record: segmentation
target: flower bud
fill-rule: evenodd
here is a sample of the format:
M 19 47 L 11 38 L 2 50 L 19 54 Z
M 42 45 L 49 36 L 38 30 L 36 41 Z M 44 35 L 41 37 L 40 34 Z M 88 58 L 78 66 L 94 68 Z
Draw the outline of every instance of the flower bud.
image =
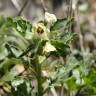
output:
M 47 12 L 45 12 L 45 21 L 51 25 L 53 25 L 57 20 L 56 16 L 53 14 L 51 14 Z

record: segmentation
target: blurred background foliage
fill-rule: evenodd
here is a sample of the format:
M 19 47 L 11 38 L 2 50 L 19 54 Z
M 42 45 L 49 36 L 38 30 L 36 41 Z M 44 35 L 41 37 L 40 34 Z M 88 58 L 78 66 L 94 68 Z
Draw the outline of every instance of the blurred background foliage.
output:
M 48 57 L 47 60 L 45 60 L 46 57 L 43 57 L 41 55 L 40 60 L 45 60 L 44 62 L 42 62 L 42 71 L 45 72 L 45 75 L 43 79 L 43 82 L 47 80 L 47 84 L 44 83 L 45 85 L 42 85 L 45 86 L 45 89 L 48 87 L 48 83 L 50 85 L 50 90 L 49 89 L 47 89 L 47 93 L 45 94 L 45 96 L 96 96 L 96 0 L 72 0 L 72 6 L 70 6 L 70 0 L 0 0 L 0 15 L 2 16 L 0 17 L 0 35 L 2 35 L 2 36 L 0 36 L 1 41 L 0 41 L 0 45 L 2 45 L 2 46 L 0 46 L 0 71 L 2 74 L 0 74 L 1 79 L 0 79 L 0 85 L 3 85 L 4 84 L 4 86 L 0 87 L 0 96 L 41 96 L 36 93 L 36 88 L 34 86 L 36 86 L 37 84 L 36 81 L 34 80 L 35 77 L 33 75 L 34 74 L 34 70 L 33 69 L 31 69 L 24 72 L 24 73 L 20 72 L 23 71 L 26 69 L 30 66 L 30 63 L 26 62 L 26 56 L 25 57 L 23 57 L 26 52 L 25 52 L 27 50 L 27 51 L 30 50 L 30 47 L 32 50 L 33 53 L 34 51 L 38 53 L 38 55 L 40 55 L 41 51 L 38 51 L 39 48 L 33 43 L 34 41 L 32 43 L 30 43 L 30 35 L 32 35 L 31 31 L 32 28 L 31 24 L 35 24 L 37 21 L 43 20 L 44 17 L 44 14 L 46 9 L 49 12 L 56 15 L 57 18 L 62 19 L 61 21 L 59 19 L 58 22 L 54 24 L 54 26 L 51 27 L 51 29 L 50 29 L 53 33 L 52 34 L 54 34 L 52 38 L 57 39 L 57 41 L 56 40 L 51 40 L 51 44 L 54 45 L 57 49 L 59 53 L 59 55 L 56 52 L 51 52 L 52 57 Z M 70 25 L 68 22 L 72 23 L 72 25 L 70 30 L 69 29 L 66 31 L 65 34 L 58 34 L 58 29 L 61 32 L 62 30 L 65 30 L 70 27 Z M 70 18 L 68 16 L 71 16 L 75 21 L 74 25 L 73 22 L 67 21 L 61 18 Z M 13 80 L 11 85 L 14 87 L 10 88 L 10 84 L 5 83 L 7 81 L 7 82 L 11 81 L 16 75 L 17 77 Z M 42 46 L 44 46 L 46 40 L 44 42 L 38 42 L 38 44 L 41 44 L 40 50 L 42 50 Z M 31 65 L 32 68 L 34 66 L 37 67 L 34 65 L 37 61 L 35 60 L 35 57 L 34 60 L 30 61 L 30 62 L 34 62 L 32 63 L 33 65 Z M 17 66 L 11 70 L 9 71 L 9 68 L 15 65 L 12 64 L 17 64 Z M 73 34 L 71 32 L 73 32 L 77 34 L 77 37 L 75 37 L 73 38 Z M 2 63 L 2 59 L 4 59 L 8 55 L 8 58 L 5 59 L 5 61 Z M 22 75 L 19 76 L 17 76 L 20 73 L 21 74 L 22 73 L 24 76 L 23 78 Z M 16 16 L 20 16 L 24 18 L 24 20 L 23 19 Z M 17 17 L 17 18 L 11 19 L 10 17 Z M 3 36 L 4 34 L 8 35 L 8 37 L 7 36 L 6 37 Z M 73 43 L 70 45 L 70 41 L 72 41 L 73 40 Z M 58 38 L 64 35 L 64 38 Z M 22 64 L 24 64 L 25 69 L 23 68 Z M 34 53 L 31 54 L 31 56 L 34 56 Z M 19 70 L 19 73 L 14 71 Z M 6 19 L 4 17 L 9 17 L 9 18 Z M 65 65 L 62 67 L 63 62 Z M 64 43 L 60 42 L 64 40 Z M 70 33 L 66 34 L 67 31 Z M 29 45 L 34 46 L 34 47 L 31 47 Z M 26 78 L 27 75 L 30 77 Z M 41 91 L 42 91 L 42 86 L 41 86 Z M 13 75 L 12 72 L 15 72 Z M 69 50 L 69 46 L 71 50 Z M 18 63 L 22 65 L 18 65 Z M 47 76 L 46 76 L 46 72 L 47 72 Z M 10 93 L 10 89 L 12 92 Z M 65 21 L 62 23 L 63 20 Z M 33 80 L 32 82 L 29 81 Z M 66 26 L 66 24 L 69 24 Z M 10 31 L 10 34 L 8 33 Z M 2 32 L 5 32 L 2 34 Z M 38 50 L 35 50 L 35 48 Z M 8 49 L 8 52 L 7 52 L 7 49 Z M 19 56 L 20 58 L 17 58 Z M 62 60 L 62 57 L 63 57 L 63 60 Z M 50 66 L 48 65 L 50 63 Z M 29 65 L 26 65 L 26 64 L 29 64 Z M 2 73 L 2 70 L 3 70 L 3 73 Z M 62 27 L 63 29 L 61 30 Z M 71 9 L 71 11 L 69 9 Z M 64 26 L 66 27 L 64 28 Z M 11 41 L 13 41 L 12 43 Z M 6 48 L 4 48 L 6 46 Z M 70 51 L 72 52 L 70 53 Z M 13 52 L 12 54 L 11 52 Z M 28 55 L 30 55 L 29 53 Z M 57 59 L 59 57 L 59 59 Z M 9 58 L 11 58 L 11 60 Z M 2 76 L 4 77 L 2 78 Z M 38 80 L 39 78 L 37 78 Z M 32 82 L 34 82 L 33 84 Z M 24 21 L 27 20 L 27 21 Z M 5 43 L 8 42 L 8 43 Z M 26 49 L 29 48 L 29 49 Z M 30 73 L 33 72 L 33 73 Z M 41 75 L 41 74 L 38 74 Z M 45 90 L 46 93 L 46 90 Z M 24 54 L 23 53 L 24 52 Z

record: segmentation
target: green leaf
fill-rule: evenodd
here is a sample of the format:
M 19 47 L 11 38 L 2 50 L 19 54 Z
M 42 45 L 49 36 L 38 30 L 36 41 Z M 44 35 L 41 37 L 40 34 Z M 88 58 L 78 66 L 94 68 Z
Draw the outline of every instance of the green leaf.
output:
M 28 87 L 26 83 L 27 82 L 25 82 L 19 85 L 15 88 L 14 86 L 12 89 L 12 91 L 10 96 L 32 96 L 30 91 L 29 93 L 27 89 Z
M 16 64 L 22 64 L 22 60 L 14 58 L 8 59 L 7 57 L 0 65 L 0 69 L 3 69 L 5 73 L 6 72 L 7 72 L 11 66 L 15 65 Z
M 26 34 L 28 37 L 27 33 L 30 33 L 32 36 L 31 32 L 32 33 L 31 31 L 32 27 L 32 25 L 27 21 L 19 17 L 14 17 L 16 18 L 7 18 L 8 21 L 7 21 L 11 27 L 15 28 L 23 37 L 26 37 Z
M 0 29 L 2 26 L 6 21 L 6 19 L 2 16 L 0 16 Z
M 64 18 L 64 19 L 57 20 L 57 22 L 52 26 L 50 30 L 51 32 L 50 33 L 52 38 L 56 39 L 57 40 L 63 41 L 65 44 L 69 44 L 74 38 L 75 36 L 76 38 L 76 34 L 72 32 L 69 31 L 70 27 L 70 25 L 71 27 L 74 22 L 74 19 L 73 18 L 71 19 Z
M 22 72 L 24 71 L 24 66 L 20 64 L 17 65 L 13 67 L 2 76 L 0 80 L 0 86 L 4 85 L 6 83 L 11 81 Z M 19 67 L 20 67 L 22 66 L 22 68 L 20 70 Z
M 51 52 L 51 54 L 53 53 L 54 55 L 57 54 L 58 56 L 65 56 L 70 53 L 70 47 L 66 44 L 63 43 L 62 41 L 61 42 L 57 40 L 52 40 L 50 41 L 52 45 L 56 48 L 57 51 L 54 52 Z M 57 52 L 57 53 L 56 53 Z M 55 53 L 55 54 L 54 53 Z
M 64 29 L 66 26 L 68 19 L 66 18 L 64 19 L 58 19 L 56 23 L 55 21 L 55 23 L 51 28 L 50 30 L 52 31 L 59 32 L 62 30 L 64 31 Z
M 4 45 L 1 45 L 0 48 L 0 60 L 2 60 L 7 57 L 8 53 L 6 47 L 5 49 Z
M 74 82 L 76 82 L 76 79 L 73 77 L 71 77 L 69 78 L 68 79 L 66 82 L 69 90 L 74 90 L 78 88 L 80 86 Z
M 45 45 L 47 41 L 48 40 L 43 40 L 39 42 L 38 43 L 38 44 L 36 48 L 37 50 L 36 49 L 36 54 L 41 55 L 43 55 L 43 48 Z

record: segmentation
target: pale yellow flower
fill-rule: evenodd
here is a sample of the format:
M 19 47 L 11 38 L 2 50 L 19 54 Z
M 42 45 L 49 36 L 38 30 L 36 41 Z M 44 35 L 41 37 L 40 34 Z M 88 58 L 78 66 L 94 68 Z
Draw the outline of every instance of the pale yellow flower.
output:
M 37 23 L 34 27 L 33 25 L 32 31 L 36 37 L 43 39 L 48 40 L 48 30 L 44 24 L 42 23 Z
M 45 21 L 51 25 L 55 23 L 57 20 L 56 16 L 53 14 L 51 14 L 47 12 L 45 12 Z
M 51 46 L 50 42 L 47 42 L 43 50 L 45 52 L 56 51 L 56 49 L 52 44 Z
M 39 56 L 38 60 L 39 58 L 39 63 L 41 63 L 47 58 L 44 56 Z

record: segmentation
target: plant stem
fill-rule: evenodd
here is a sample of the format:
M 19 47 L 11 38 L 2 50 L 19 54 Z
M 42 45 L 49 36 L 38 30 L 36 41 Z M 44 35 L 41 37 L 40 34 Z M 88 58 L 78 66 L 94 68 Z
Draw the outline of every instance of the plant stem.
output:
M 74 10 L 74 13 L 77 24 L 78 33 L 79 37 L 80 47 L 82 54 L 83 56 L 85 52 L 84 46 L 83 37 L 80 26 L 80 22 L 78 13 L 77 6 Z M 75 5 L 76 7 L 77 3 L 77 1 Z
M 48 11 L 47 10 L 47 9 L 44 3 L 44 0 L 41 0 L 42 7 L 44 12 Z
M 37 74 L 36 77 L 38 86 L 36 87 L 38 87 L 38 91 L 37 96 L 43 96 L 43 92 L 42 81 L 42 74 L 41 65 L 40 65 L 38 60 L 38 56 L 36 56 L 35 61 L 35 70 Z
M 43 96 L 43 92 L 42 81 L 41 70 L 41 66 L 42 65 L 38 64 L 38 70 L 37 77 L 38 89 L 38 96 Z

